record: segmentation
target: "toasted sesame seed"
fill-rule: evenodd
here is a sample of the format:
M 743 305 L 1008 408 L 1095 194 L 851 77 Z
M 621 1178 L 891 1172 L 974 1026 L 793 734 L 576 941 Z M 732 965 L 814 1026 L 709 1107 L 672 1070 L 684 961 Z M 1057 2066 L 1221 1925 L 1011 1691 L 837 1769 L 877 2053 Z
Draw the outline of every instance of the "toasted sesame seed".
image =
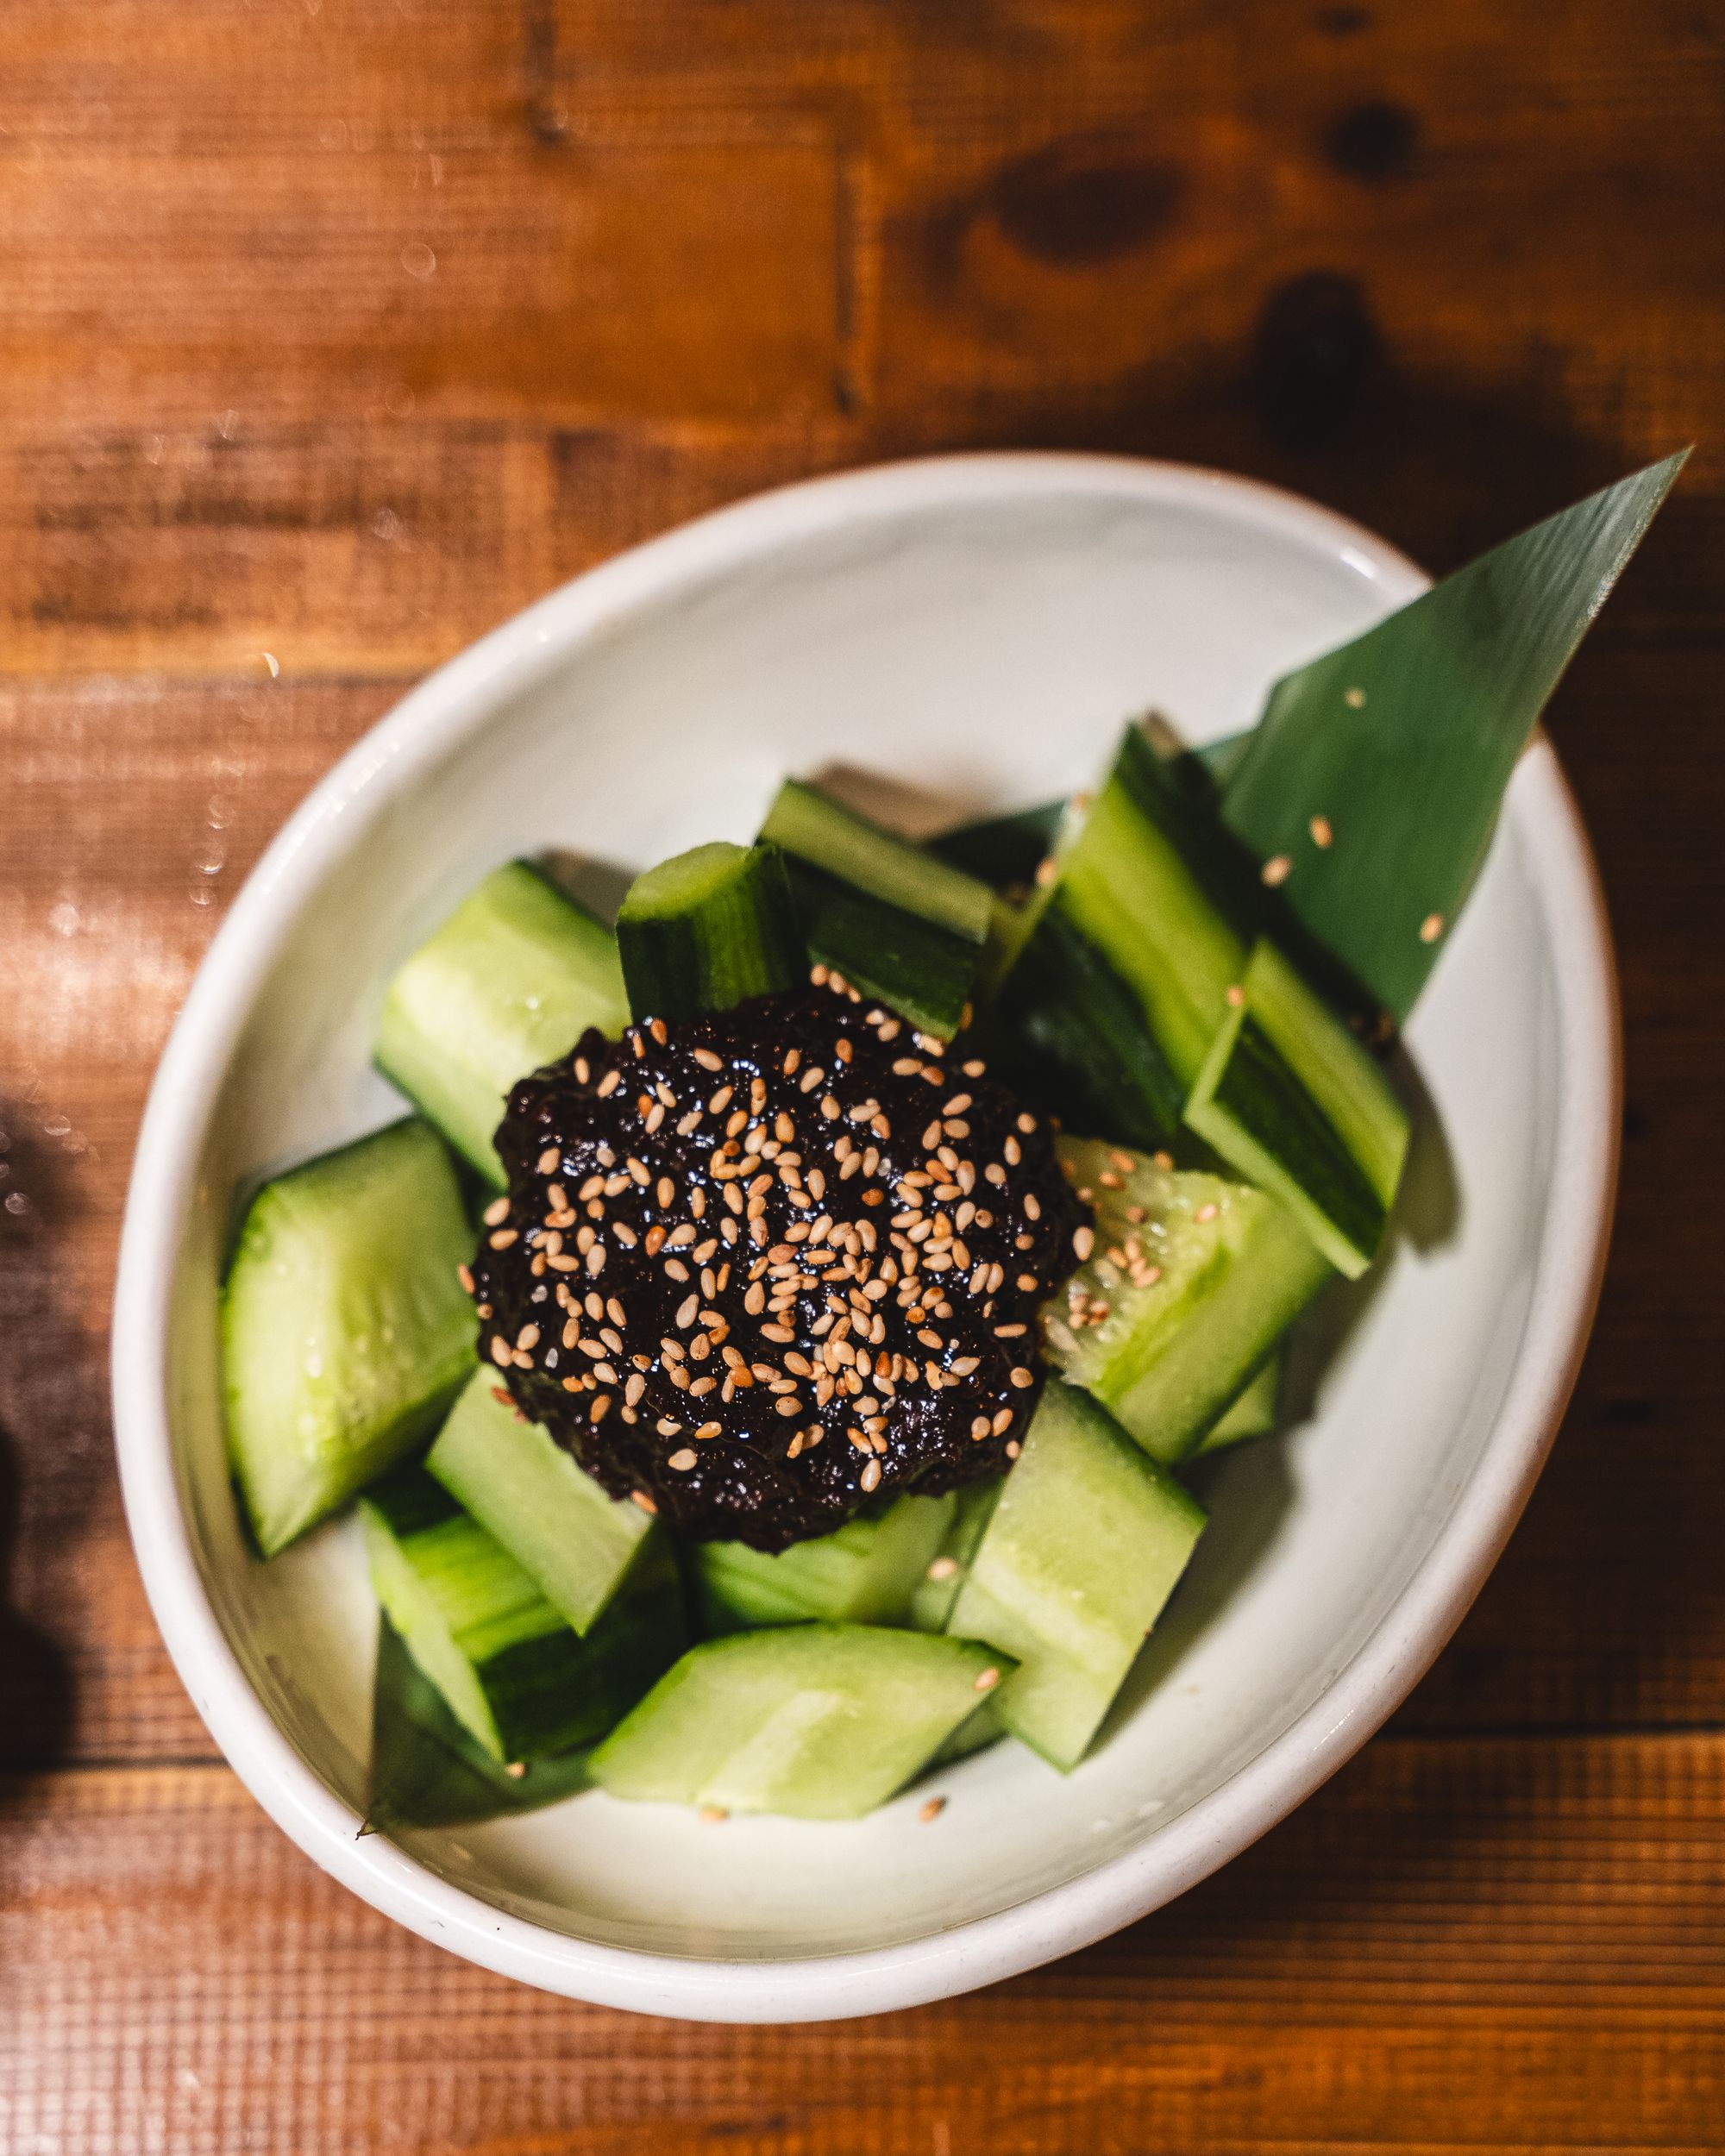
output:
M 1310 834 L 1314 844 L 1321 849 L 1327 849 L 1333 843 L 1333 826 L 1327 816 L 1318 814 L 1312 817 L 1309 823 Z
M 1427 916 L 1421 924 L 1419 931 L 1419 937 L 1421 942 L 1428 944 L 1435 942 L 1442 935 L 1446 924 L 1444 916 L 1440 913 L 1434 912 Z
M 947 1801 L 944 1796 L 935 1796 L 926 1800 L 919 1809 L 918 1817 L 920 1823 L 932 1823 L 938 1818 L 945 1808 Z
M 697 1463 L 697 1454 L 691 1447 L 686 1446 L 669 1455 L 666 1464 L 671 1469 L 680 1472 L 689 1472 Z
M 1244 1006 L 1245 997 L 1244 987 L 1239 983 L 1228 985 L 1225 993 L 1225 1000 L 1230 1007 L 1238 1008 Z M 1119 1188 L 1119 1182 L 1112 1182 L 1109 1187 Z
M 598 1097 L 605 1098 L 614 1092 L 621 1081 L 621 1073 L 613 1069 L 602 1078 L 595 1090 Z
M 698 1809 L 697 1817 L 703 1823 L 713 1824 L 724 1822 L 730 1815 L 724 1808 L 713 1805 L 704 1805 Z
M 980 1672 L 975 1682 L 974 1689 L 978 1692 L 986 1692 L 994 1688 L 1000 1683 L 1000 1672 L 997 1666 L 991 1665 Z
M 1072 1241 L 1073 1252 L 1080 1263 L 1089 1260 L 1095 1245 L 1094 1232 L 1088 1225 L 1082 1225 L 1073 1232 Z
M 1035 1382 L 1033 1373 L 1026 1367 L 1015 1367 L 1009 1371 L 1009 1382 L 1015 1388 L 1021 1389 L 1029 1388 Z
M 693 1051 L 693 1058 L 699 1066 L 710 1072 L 717 1072 L 723 1068 L 723 1059 L 709 1049 L 697 1048 Z
M 1002 1435 L 1011 1427 L 1013 1419 L 1013 1412 L 1007 1407 L 996 1412 L 993 1420 L 992 1430 L 996 1436 Z
M 656 1515 L 658 1508 L 656 1502 L 647 1492 L 637 1490 L 630 1493 L 630 1500 L 641 1509 L 650 1515 Z
M 1344 693 L 1344 702 L 1350 708 L 1358 710 L 1364 707 L 1367 700 L 1365 689 L 1358 686 L 1347 688 Z
M 1265 862 L 1261 869 L 1261 880 L 1267 887 L 1276 887 L 1285 881 L 1289 874 L 1293 865 L 1291 858 L 1285 854 L 1277 854 Z
M 507 1219 L 511 1209 L 510 1200 L 505 1195 L 495 1200 L 486 1206 L 482 1216 L 484 1223 L 488 1226 L 496 1226 Z
M 500 1250 L 509 1248 L 519 1239 L 518 1231 L 511 1229 L 499 1229 L 487 1238 L 490 1248 Z
M 474 1282 L 471 1269 L 464 1263 L 458 1265 L 456 1271 L 458 1281 L 467 1293 L 472 1294 L 474 1290 Z
M 1034 1192 L 1026 1194 L 1023 1202 L 1026 1217 L 1033 1221 L 1040 1218 L 1042 1210 L 1040 1203 Z
M 866 1493 L 872 1493 L 878 1486 L 881 1478 L 881 1468 L 878 1458 L 871 1457 L 863 1468 L 859 1479 L 859 1487 Z
M 1204 1224 L 1216 1218 L 1219 1212 L 1219 1206 L 1214 1201 L 1208 1201 L 1195 1210 L 1193 1218 L 1195 1223 Z M 1125 1263 L 1123 1259 L 1118 1262 Z

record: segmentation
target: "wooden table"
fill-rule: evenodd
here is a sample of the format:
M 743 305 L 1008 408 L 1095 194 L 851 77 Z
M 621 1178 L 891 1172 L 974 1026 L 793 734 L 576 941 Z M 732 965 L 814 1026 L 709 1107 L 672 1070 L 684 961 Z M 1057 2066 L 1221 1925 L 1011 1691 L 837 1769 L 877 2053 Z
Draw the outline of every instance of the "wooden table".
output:
M 741 2152 L 751 2156 L 1725 2147 L 1725 1326 L 1720 661 L 1725 626 L 1725 10 L 1706 0 L 1448 0 L 1445 6 L 1247 0 L 6 0 L 0 10 L 0 2152 Z M 1450 1651 L 1386 1733 L 1287 1826 L 1179 1905 L 1060 1966 L 946 2006 L 849 2026 L 747 2033 L 649 2022 L 540 1997 L 439 1954 L 336 1890 L 270 1827 L 215 1755 L 160 1646 L 127 1549 L 109 1446 L 104 1333 L 129 1150 L 156 1053 L 226 900 L 296 798 L 424 669 L 571 572 L 699 509 L 807 471 L 944 447 L 1083 444 L 1210 461 L 1289 484 L 1363 517 L 1435 567 L 1692 437 L 1703 448 L 1555 705 L 1551 723 L 1596 837 L 1621 943 L 1629 1053 L 1623 1201 L 1599 1331 L 1557 1453 L 1509 1552 Z

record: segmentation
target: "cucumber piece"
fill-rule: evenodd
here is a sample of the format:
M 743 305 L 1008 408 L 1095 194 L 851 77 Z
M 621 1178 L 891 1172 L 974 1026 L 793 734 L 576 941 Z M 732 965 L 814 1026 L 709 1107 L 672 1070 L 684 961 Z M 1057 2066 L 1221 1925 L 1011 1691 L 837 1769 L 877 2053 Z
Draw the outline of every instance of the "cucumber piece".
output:
M 456 1271 L 472 1249 L 472 1233 L 448 1153 L 429 1124 L 408 1119 L 268 1182 L 250 1203 L 221 1296 L 223 1388 L 229 1455 L 259 1551 L 272 1556 L 429 1437 L 473 1365 L 477 1321 Z
M 649 1515 L 631 1502 L 613 1501 L 545 1429 L 523 1418 L 489 1370 L 481 1368 L 470 1379 L 426 1458 L 425 1467 L 507 1551 L 578 1633 L 586 1633 L 609 1603 L 654 1525 Z
M 416 1663 L 386 1616 L 380 1615 L 373 1696 L 372 1744 L 366 1824 L 371 1833 L 463 1824 L 538 1809 L 590 1786 L 586 1752 L 581 1749 L 530 1762 L 517 1762 L 515 1773 L 481 1748 L 451 1712 L 441 1694 Z
M 885 1003 L 920 1030 L 949 1037 L 960 1027 L 973 994 L 997 910 L 988 885 L 940 860 L 933 853 L 881 828 L 806 782 L 789 779 L 781 787 L 760 834 L 791 856 L 791 881 L 808 954 L 867 995 Z
M 1172 1477 L 1145 1457 L 1092 1399 L 1070 1385 L 1048 1384 L 954 1607 L 948 1630 L 956 1636 L 982 1639 L 1015 1658 L 1019 1665 L 997 1694 L 1005 1727 L 1064 1771 L 1078 1763 L 1188 1562 L 1206 1518 L 1201 1507 Z
M 1030 889 L 1043 860 L 1049 855 L 1068 806 L 1063 799 L 1002 816 L 971 821 L 942 834 L 929 842 L 929 849 L 946 863 L 988 883 L 997 893 Z
M 926 1764 L 1013 1664 L 988 1645 L 875 1626 L 816 1623 L 731 1634 L 693 1649 L 593 1753 L 590 1769 L 599 1784 L 618 1797 L 827 1819 L 859 1817 L 890 1796 Z
M 888 831 L 806 782 L 791 779 L 783 782 L 762 828 L 761 837 L 832 879 L 976 946 L 987 940 L 992 910 L 992 893 L 985 884 L 913 843 Z
M 983 950 L 959 936 L 803 866 L 793 864 L 790 881 L 804 940 L 811 956 L 867 997 L 882 1003 L 923 1031 L 949 1038 L 960 1029 L 976 990 Z
M 1285 1331 L 1330 1275 L 1330 1266 L 1292 1215 L 1262 1191 L 1205 1174 L 1174 1170 L 1145 1157 L 1087 1140 L 1061 1140 L 1062 1161 L 1095 1211 L 1095 1251 L 1043 1309 L 1044 1341 L 1051 1362 L 1101 1402 L 1152 1458 L 1170 1465 L 1191 1453 L 1270 1355 Z
M 875 1517 L 852 1520 L 832 1533 L 800 1542 L 776 1555 L 766 1555 L 738 1542 L 718 1541 L 699 1544 L 691 1552 L 708 1630 L 720 1632 L 821 1620 L 890 1626 L 902 1621 L 914 1593 L 940 1548 L 957 1507 L 955 1497 L 906 1495 Z
M 994 1696 L 988 1695 L 932 1757 L 925 1771 L 932 1771 L 975 1755 L 1009 1734 Z
M 953 1512 L 939 1547 L 931 1558 L 911 1597 L 906 1621 L 914 1629 L 934 1633 L 944 1631 L 958 1593 L 1004 1484 L 999 1477 L 965 1487 L 957 1494 Z
M 1192 1457 L 1205 1456 L 1243 1441 L 1271 1433 L 1276 1426 L 1282 1368 L 1279 1353 L 1262 1368 L 1197 1445 Z
M 1229 1009 L 1227 990 L 1241 980 L 1255 916 L 1243 865 L 1181 760 L 1163 757 L 1140 729 L 1127 729 L 1112 773 L 1073 836 L 1063 842 L 1055 892 L 1059 907 L 1132 991 L 1182 1098 L 1193 1082 Z
M 1180 1131 L 1185 1094 L 1145 1016 L 1139 997 L 1073 920 L 1057 892 L 1031 930 L 982 1022 L 989 1060 L 1001 1076 L 1032 1105 L 1076 1131 L 1149 1150 L 1173 1144 Z
M 624 898 L 618 921 L 618 937 L 630 1009 L 637 1020 L 654 1016 L 674 1021 L 729 1008 L 751 997 L 786 991 L 805 979 L 806 960 L 781 854 L 769 844 L 746 849 L 717 841 L 670 858 L 638 876 Z
M 656 1539 L 624 1594 L 583 1639 L 511 1557 L 424 1470 L 410 1464 L 373 1486 L 361 1505 L 373 1589 L 392 1625 L 458 1720 L 492 1758 L 505 1762 L 559 1754 L 605 1736 L 674 1660 L 684 1643 L 676 1569 L 665 1538 Z
M 1359 1275 L 1377 1255 L 1410 1137 L 1408 1116 L 1380 1069 L 1361 1044 L 1270 943 L 1259 942 L 1244 974 L 1243 999 L 1220 1029 L 1186 1106 L 1186 1119 L 1222 1156 L 1284 1204 L 1333 1263 L 1351 1278 Z
M 525 862 L 516 862 L 490 875 L 395 973 L 386 994 L 373 1056 L 380 1070 L 402 1090 L 493 1188 L 503 1188 L 505 1175 L 492 1144 L 510 1088 L 518 1079 L 564 1055 L 589 1026 L 616 1036 L 630 1017 L 614 935 Z

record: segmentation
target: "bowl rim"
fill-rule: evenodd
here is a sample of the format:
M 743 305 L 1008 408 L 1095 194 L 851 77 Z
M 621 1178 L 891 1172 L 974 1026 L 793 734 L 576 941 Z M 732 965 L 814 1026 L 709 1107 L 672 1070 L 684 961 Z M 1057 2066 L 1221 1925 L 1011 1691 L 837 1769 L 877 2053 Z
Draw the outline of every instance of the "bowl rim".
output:
M 113 1426 L 128 1526 L 150 1605 L 171 1657 L 212 1738 L 261 1808 L 323 1869 L 384 1914 L 481 1966 L 574 1999 L 664 2016 L 737 2022 L 822 2021 L 914 2006 L 1019 1973 L 1107 1936 L 1191 1888 L 1278 1822 L 1352 1755 L 1409 1692 L 1458 1623 L 1509 1536 L 1547 1454 L 1577 1375 L 1601 1284 L 1616 1185 L 1622 1079 L 1617 987 L 1603 894 L 1577 806 L 1548 742 L 1538 736 L 1517 769 L 1510 805 L 1551 955 L 1559 1049 L 1551 1191 L 1525 1328 L 1499 1411 L 1477 1464 L 1401 1596 L 1308 1710 L 1197 1805 L 1111 1859 L 1004 1910 L 897 1944 L 827 1956 L 739 1960 L 677 1956 L 583 1940 L 493 1907 L 380 1836 L 356 1838 L 356 1815 L 304 1762 L 253 1689 L 214 1611 L 191 1541 L 172 1436 L 167 1385 L 170 1298 L 206 1129 L 254 996 L 323 874 L 414 775 L 480 723 L 496 700 L 646 604 L 712 573 L 842 526 L 920 510 L 1066 496 L 1182 506 L 1223 504 L 1233 517 L 1340 556 L 1398 603 L 1430 580 L 1393 547 L 1346 517 L 1271 486 L 1201 467 L 1101 454 L 1014 450 L 923 458 L 803 479 L 701 517 L 589 569 L 467 648 L 411 689 L 342 757 L 290 817 L 251 873 L 211 942 L 162 1054 L 142 1118 L 125 1207 L 112 1330 Z

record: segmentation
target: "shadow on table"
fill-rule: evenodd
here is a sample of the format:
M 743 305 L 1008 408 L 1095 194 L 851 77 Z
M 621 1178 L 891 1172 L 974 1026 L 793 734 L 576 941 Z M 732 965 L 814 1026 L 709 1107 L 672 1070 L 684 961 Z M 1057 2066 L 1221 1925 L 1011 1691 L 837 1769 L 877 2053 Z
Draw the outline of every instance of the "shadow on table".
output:
M 33 1134 L 34 1115 L 14 1102 L 0 1102 L 0 1192 L 9 1202 L 0 1213 L 0 1814 L 29 1771 L 53 1766 L 62 1755 L 72 1720 L 72 1679 L 66 1655 L 18 1606 L 22 1595 L 26 1423 L 47 1422 L 61 1394 L 55 1372 L 85 1352 L 80 1326 L 65 1302 L 65 1288 L 54 1264 L 53 1225 L 66 1201 L 66 1160 L 59 1147 Z M 51 1444 L 56 1433 L 44 1428 L 39 1436 Z

